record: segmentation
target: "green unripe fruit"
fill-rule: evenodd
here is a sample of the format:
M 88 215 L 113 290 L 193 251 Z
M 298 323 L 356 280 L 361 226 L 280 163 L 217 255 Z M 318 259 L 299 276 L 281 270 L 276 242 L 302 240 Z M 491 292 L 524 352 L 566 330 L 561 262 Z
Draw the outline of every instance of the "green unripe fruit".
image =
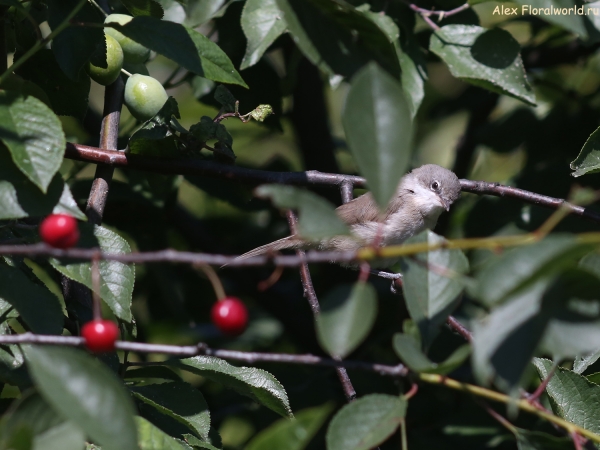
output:
M 88 63 L 87 70 L 91 78 L 98 83 L 105 86 L 112 84 L 119 76 L 122 68 L 123 67 L 124 55 L 120 45 L 115 39 L 108 35 L 105 35 L 106 45 L 107 49 L 106 56 L 107 67 L 101 67 L 93 64 L 94 58 Z M 102 55 L 103 60 L 104 55 Z
M 158 113 L 168 99 L 168 96 L 163 86 L 155 79 L 149 76 L 135 74 L 128 78 L 125 88 L 124 101 L 129 110 L 133 116 L 142 121 L 148 120 Z
M 125 62 L 133 64 L 143 63 L 147 61 L 150 55 L 150 50 L 142 45 L 127 37 L 120 32 L 113 28 L 107 27 L 105 29 L 106 34 L 112 36 L 121 46 L 123 50 Z M 134 18 L 131 16 L 120 14 L 112 14 L 107 16 L 104 23 L 106 24 L 111 23 L 117 23 L 124 26 Z

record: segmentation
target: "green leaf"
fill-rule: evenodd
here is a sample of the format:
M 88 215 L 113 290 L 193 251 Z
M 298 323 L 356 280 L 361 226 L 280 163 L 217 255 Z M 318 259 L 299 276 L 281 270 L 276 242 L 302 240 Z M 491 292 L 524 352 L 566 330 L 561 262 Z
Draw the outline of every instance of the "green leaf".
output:
M 180 442 L 167 434 L 142 417 L 136 416 L 135 421 L 138 432 L 138 442 L 140 450 L 185 450 L 190 449 L 190 447 Z
M 571 438 L 567 437 L 555 437 L 543 432 L 526 430 L 514 427 L 518 450 L 571 450 L 573 447 L 573 442 Z
M 173 418 L 193 430 L 200 437 L 204 440 L 208 440 L 210 428 L 210 413 L 207 405 L 202 393 L 187 383 L 181 382 L 167 382 L 169 383 L 155 384 L 130 388 L 135 397 L 157 409 L 161 413 Z
M 575 265 L 575 259 L 584 253 L 589 251 L 589 246 L 578 244 L 572 235 L 563 234 L 549 235 L 543 240 L 535 244 L 516 248 L 504 253 L 500 257 L 496 257 L 477 274 L 477 282 L 473 289 L 469 289 L 471 294 L 489 306 L 499 303 L 514 293 L 539 279 L 560 271 L 567 267 Z
M 321 312 L 316 321 L 317 336 L 321 346 L 332 356 L 338 358 L 344 358 L 361 344 L 370 332 L 377 316 L 377 294 L 373 286 L 365 282 L 358 282 L 353 285 L 340 285 L 326 295 L 321 306 Z
M 99 262 L 99 267 L 101 286 L 99 294 L 119 319 L 128 322 L 132 321 L 131 308 L 132 295 L 135 278 L 135 272 L 133 264 L 125 264 L 115 261 L 108 261 L 104 260 Z M 131 253 L 130 245 L 121 237 L 112 231 L 97 225 L 85 224 L 80 224 L 81 237 L 77 247 L 88 248 L 100 248 L 103 252 L 115 254 Z M 53 258 L 50 264 L 67 277 L 93 289 L 90 262 L 67 262 L 63 263 Z
M 0 299 L 9 303 L 17 310 L 24 321 L 34 333 L 60 335 L 63 328 L 63 314 L 61 306 L 57 298 L 44 286 L 35 283 L 24 273 L 19 269 L 0 263 Z
M 23 97 L 13 92 L 0 92 L 0 122 L 3 128 L 3 133 L 0 137 L 11 153 L 14 162 L 21 171 L 36 185 L 46 194 L 49 185 L 62 163 L 66 141 L 61 123 L 54 113 L 42 102 L 33 96 Z
M 248 41 L 246 51 L 240 66 L 241 71 L 256 64 L 265 52 L 278 37 L 286 31 L 287 25 L 283 17 L 283 13 L 279 9 L 276 0 L 247 0 L 242 11 L 241 22 L 241 26 Z
M 160 19 L 163 17 L 164 11 L 161 5 L 157 1 L 153 0 L 121 0 L 121 1 L 125 7 L 132 16 L 151 16 Z
M 403 42 L 399 59 L 402 75 L 401 79 L 403 91 L 411 109 L 411 116 L 414 118 L 422 102 L 425 95 L 425 82 L 427 78 L 426 60 L 422 50 L 413 35 L 407 35 Z
M 7 433 L 3 433 L 0 436 L 0 449 L 5 450 L 31 450 L 33 443 L 33 435 L 30 428 L 25 425 L 20 425 L 18 428 L 9 429 Z
M 548 321 L 548 315 L 540 314 L 542 297 L 551 280 L 545 277 L 516 294 L 509 300 L 494 309 L 489 316 L 473 323 L 473 356 L 472 361 L 475 374 L 480 383 L 487 384 L 495 381 L 500 389 L 507 391 L 513 390 L 520 382 L 541 339 Z
M 73 116 L 79 119 L 83 119 L 87 111 L 88 105 L 88 95 L 90 88 L 90 81 L 89 77 L 83 77 L 78 81 L 74 81 L 67 77 L 58 64 L 51 50 L 47 49 L 42 49 L 20 67 L 16 73 L 24 78 L 36 84 L 46 93 L 55 114 Z
M 195 28 L 206 23 L 212 19 L 220 18 L 224 15 L 229 5 L 240 0 L 201 0 L 199 1 L 188 1 L 184 6 L 186 17 L 183 23 L 191 28 Z
M 562 8 L 571 8 L 582 6 L 573 0 L 516 0 L 516 3 L 520 5 L 519 12 L 521 16 L 533 15 L 537 18 L 543 19 L 552 24 L 558 25 L 569 31 L 574 33 L 584 40 L 589 36 L 582 16 L 575 14 L 569 14 L 561 13 Z
M 411 109 L 413 119 L 416 114 L 424 96 L 424 82 L 427 78 L 426 71 L 426 62 L 421 49 L 412 34 L 407 33 L 403 35 L 402 43 L 400 40 L 400 31 L 393 19 L 382 11 L 376 12 L 370 12 L 370 4 L 366 3 L 357 8 L 361 12 L 378 26 L 387 36 L 390 43 L 394 46 L 399 62 L 401 70 L 401 80 L 404 93 Z
M 399 397 L 380 394 L 370 394 L 342 407 L 331 421 L 326 436 L 327 450 L 369 450 L 379 445 L 392 435 L 403 420 L 405 416 L 407 405 L 406 401 Z
M 329 202 L 323 198 L 307 190 L 291 186 L 271 185 L 264 185 L 259 187 L 255 190 L 255 194 L 261 198 L 270 198 L 277 207 L 289 209 L 297 209 L 299 214 L 298 230 L 298 234 L 304 238 L 317 240 L 338 235 L 344 235 L 349 234 L 348 228 L 342 220 L 336 215 L 334 206 Z
M 577 357 L 574 362 L 573 367 L 573 371 L 578 374 L 582 374 L 586 369 L 597 361 L 600 357 L 600 350 L 599 350 L 587 355 L 581 357 Z
M 411 370 L 417 372 L 447 374 L 451 372 L 462 365 L 470 355 L 471 349 L 469 345 L 464 345 L 455 350 L 446 360 L 440 363 L 433 363 L 425 354 L 421 352 L 419 342 L 411 335 L 396 333 L 393 339 L 393 344 L 395 352 Z
M 461 276 L 468 272 L 469 268 L 468 260 L 460 250 L 449 250 L 442 249 L 424 253 L 420 253 L 413 258 L 402 258 L 401 263 L 401 271 L 403 275 L 403 291 L 407 307 L 411 317 L 418 326 L 422 337 L 424 348 L 428 348 L 438 333 L 440 327 L 458 304 L 464 285 Z M 426 243 L 430 245 L 434 245 L 445 242 L 445 239 L 428 230 L 416 236 L 411 238 L 406 243 Z
M 64 423 L 65 419 L 61 416 L 37 393 L 32 390 L 27 390 L 22 397 L 15 401 L 8 412 L 4 415 L 0 427 L 0 437 L 6 431 L 24 425 L 28 427 L 34 435 L 40 435 Z
M 550 273 L 523 289 L 498 307 L 494 308 L 489 316 L 474 322 L 473 333 L 474 346 L 473 365 L 478 379 L 483 383 L 495 380 L 498 386 L 505 390 L 513 390 L 521 380 L 535 350 L 539 348 L 543 353 L 552 355 L 558 360 L 590 352 L 600 347 L 600 301 L 597 296 L 600 291 L 600 280 L 580 269 L 569 269 L 557 275 Z
M 570 168 L 575 171 L 570 175 L 577 177 L 589 173 L 595 173 L 600 171 L 600 128 L 597 128 L 588 138 L 576 159 L 570 163 Z
M 279 15 L 287 25 L 288 30 L 299 49 L 310 61 L 330 76 L 339 75 L 349 78 L 373 60 L 393 76 L 399 78 L 399 63 L 394 46 L 383 31 L 361 12 L 346 2 L 330 0 L 276 0 Z M 270 9 L 268 13 L 273 13 L 276 9 Z
M 52 50 L 61 69 L 71 80 L 76 81 L 88 76 L 81 71 L 99 45 L 103 45 L 104 39 L 104 32 L 102 27 L 82 27 L 72 26 L 65 29 L 52 40 Z M 63 21 L 66 17 L 80 2 L 79 0 L 48 0 L 48 23 L 51 29 L 55 30 Z M 88 2 L 73 18 L 74 22 L 102 24 L 105 17 Z
M 344 109 L 342 119 L 348 145 L 361 173 L 366 179 L 370 190 L 379 206 L 384 209 L 394 194 L 401 178 L 407 170 L 411 156 L 412 126 L 411 112 L 400 84 L 376 65 L 372 63 L 363 69 L 353 78 Z
M 111 24 L 114 28 L 135 41 L 163 55 L 196 74 L 214 81 L 239 85 L 244 87 L 248 87 L 234 67 L 228 56 L 214 43 L 198 32 L 183 25 L 146 16 L 147 17 L 136 17 L 125 25 Z
M 244 450 L 261 450 L 266 449 L 289 450 L 301 450 L 305 449 L 319 429 L 321 428 L 333 410 L 333 405 L 330 403 L 325 403 L 324 405 L 299 411 L 296 415 L 294 420 L 284 418 L 280 419 L 256 435 L 246 446 Z
M 84 446 L 86 441 L 84 432 L 71 421 L 67 421 L 35 437 L 34 442 L 33 450 L 81 450 Z
M 79 426 L 100 445 L 113 450 L 129 450 L 137 448 L 137 439 L 134 419 L 134 409 L 131 400 L 122 384 L 109 369 L 97 360 L 80 350 L 63 347 L 41 347 L 23 346 L 29 370 L 41 394 L 59 413 Z
M 514 97 L 528 104 L 535 106 L 535 95 L 526 78 L 522 61 L 519 54 L 520 48 L 518 43 L 509 32 L 499 28 L 489 30 L 473 25 L 446 25 L 432 34 L 430 41 L 430 50 L 437 55 L 447 64 L 450 71 L 454 76 L 477 86 L 499 93 Z
M 200 375 L 234 390 L 241 394 L 249 397 L 285 417 L 292 415 L 287 395 L 284 388 L 274 376 L 262 369 L 232 366 L 225 361 L 215 357 L 205 356 L 199 356 L 191 358 L 166 361 L 165 365 L 170 365 Z
M 199 440 L 198 438 L 193 435 L 189 434 L 184 434 L 183 437 L 186 443 L 194 448 L 194 449 L 198 448 L 212 450 L 219 450 L 223 446 L 220 442 L 220 438 L 217 431 L 211 428 L 211 434 L 216 432 L 219 439 L 219 444 L 214 445 L 211 443 Z
M 588 381 L 585 377 L 563 368 L 558 367 L 547 384 L 546 391 L 550 398 L 553 412 L 568 421 L 595 433 L 600 433 L 600 410 L 597 406 L 600 401 L 600 386 Z M 552 367 L 552 361 L 535 357 L 534 364 L 542 380 L 547 378 Z

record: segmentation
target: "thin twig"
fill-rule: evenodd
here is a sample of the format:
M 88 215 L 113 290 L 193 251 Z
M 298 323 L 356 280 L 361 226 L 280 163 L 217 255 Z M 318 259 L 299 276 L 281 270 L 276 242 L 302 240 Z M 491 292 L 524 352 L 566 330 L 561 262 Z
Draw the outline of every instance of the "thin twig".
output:
M 312 281 L 307 262 L 305 260 L 305 254 L 304 250 L 297 250 L 296 253 L 299 258 L 303 260 L 300 265 L 300 274 L 302 283 L 304 290 L 304 294 L 308 301 L 316 321 L 320 313 L 320 307 Z M 341 383 L 347 401 L 352 402 L 356 397 L 356 392 L 349 377 L 345 367 L 336 367 L 336 372 Z M 287 214 L 288 223 L 290 228 L 291 234 L 297 234 L 297 219 L 293 211 L 289 210 L 288 209 Z

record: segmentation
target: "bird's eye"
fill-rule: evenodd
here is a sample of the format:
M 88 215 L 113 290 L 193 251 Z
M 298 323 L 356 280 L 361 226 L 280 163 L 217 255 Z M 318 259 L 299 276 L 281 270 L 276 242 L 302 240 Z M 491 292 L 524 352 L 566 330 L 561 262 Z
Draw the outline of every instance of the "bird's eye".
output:
M 435 191 L 437 191 L 439 188 L 439 183 L 437 181 L 433 181 L 431 184 L 431 189 Z

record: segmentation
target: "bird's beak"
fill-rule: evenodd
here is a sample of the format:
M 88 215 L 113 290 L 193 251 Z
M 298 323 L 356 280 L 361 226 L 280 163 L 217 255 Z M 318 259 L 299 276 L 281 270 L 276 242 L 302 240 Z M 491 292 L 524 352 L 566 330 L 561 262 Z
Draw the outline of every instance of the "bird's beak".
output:
M 446 210 L 447 211 L 449 211 L 451 204 L 452 203 L 440 196 L 440 200 L 443 206 Z

